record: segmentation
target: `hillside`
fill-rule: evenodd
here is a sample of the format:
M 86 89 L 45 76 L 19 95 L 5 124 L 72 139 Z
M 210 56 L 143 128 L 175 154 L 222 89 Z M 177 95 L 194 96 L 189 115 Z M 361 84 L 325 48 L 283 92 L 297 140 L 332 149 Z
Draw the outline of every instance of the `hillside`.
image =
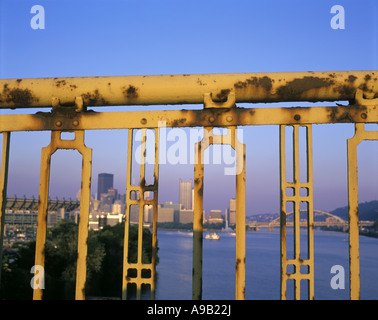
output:
M 369 201 L 371 202 L 367 202 L 361 203 L 359 205 L 359 220 L 362 221 L 362 220 L 367 221 L 376 221 L 378 218 L 378 201 Z M 344 207 L 338 208 L 330 212 L 332 214 L 338 216 L 344 220 L 348 220 L 348 206 Z
M 378 202 L 376 199 L 375 201 L 365 202 L 359 204 L 359 221 L 374 221 L 378 220 Z M 250 222 L 252 221 L 259 222 L 269 222 L 279 217 L 278 213 L 273 214 L 271 213 L 267 213 L 263 214 L 259 214 L 247 215 L 246 219 Z M 348 208 L 346 205 L 345 207 L 341 207 L 334 210 L 330 212 L 330 213 L 343 219 L 347 221 L 348 219 Z M 324 219 L 328 216 L 324 216 L 323 219 Z

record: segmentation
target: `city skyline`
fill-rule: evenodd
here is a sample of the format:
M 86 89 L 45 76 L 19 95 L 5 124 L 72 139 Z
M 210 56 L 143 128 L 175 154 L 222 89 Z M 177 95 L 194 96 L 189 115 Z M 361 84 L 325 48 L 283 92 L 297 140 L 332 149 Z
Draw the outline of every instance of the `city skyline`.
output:
M 173 187 L 165 190 L 158 190 L 159 198 L 158 203 L 162 204 L 170 202 L 180 204 L 180 180 L 188 180 L 188 184 L 193 178 L 178 178 L 177 188 Z M 117 179 L 113 178 L 117 175 L 113 173 L 106 173 L 106 170 L 96 175 L 92 174 L 92 185 L 91 198 L 97 200 L 99 187 L 98 186 L 98 177 L 103 174 L 110 175 L 113 177 L 112 187 L 120 194 L 125 196 L 126 192 L 126 186 L 123 190 L 116 187 Z M 215 210 L 221 209 L 222 210 L 226 210 L 230 208 L 229 201 L 231 199 L 235 199 L 235 192 L 234 194 L 227 192 L 230 195 L 226 198 L 222 197 L 223 203 L 222 205 L 214 205 L 214 203 L 219 204 L 219 199 L 209 203 L 208 199 L 206 199 L 206 186 L 204 192 L 204 208 L 205 212 L 209 212 L 214 209 Z M 276 201 L 277 210 L 265 211 L 252 211 L 248 208 L 248 204 L 246 201 L 246 215 L 273 214 L 279 213 L 279 197 L 278 182 L 276 192 L 271 192 Z M 67 199 L 78 199 L 78 195 L 80 194 L 80 188 L 75 192 L 74 190 L 66 196 L 60 196 L 56 194 L 52 195 L 49 195 L 49 198 Z M 11 194 L 8 191 L 8 197 L 29 198 L 34 198 L 38 199 L 38 194 L 33 194 L 26 196 L 25 194 L 21 196 L 17 195 L 17 193 Z M 347 202 L 344 203 L 327 209 L 321 208 L 313 208 L 320 210 L 327 211 L 329 212 L 337 208 L 348 206 Z M 369 198 L 367 199 L 360 196 L 361 202 L 365 202 L 378 200 L 378 193 L 376 198 Z M 368 164 L 367 168 L 361 170 L 369 172 L 369 168 L 374 173 L 375 168 Z M 206 184 L 206 174 L 205 176 L 205 186 Z M 223 167 L 217 171 L 223 170 Z M 374 180 L 374 174 L 372 180 Z M 373 181 L 377 184 L 377 181 Z M 378 191 L 378 188 L 374 189 Z M 192 201 L 194 201 L 193 197 Z
M 0 74 L 1 79 L 90 76 L 224 73 L 347 70 L 378 70 L 378 64 L 378 2 L 371 0 L 358 1 L 342 0 L 346 16 L 345 29 L 336 30 L 331 27 L 333 1 L 273 1 L 255 2 L 242 0 L 228 1 L 207 2 L 194 1 L 187 3 L 172 1 L 161 3 L 144 0 L 133 2 L 108 1 L 92 6 L 85 1 L 75 2 L 61 2 L 41 0 L 39 4 L 45 7 L 46 22 L 44 31 L 31 29 L 30 1 L 16 1 L 3 1 L 1 5 Z M 246 212 L 279 212 L 279 126 L 251 126 L 242 130 L 246 149 Z M 313 125 L 314 177 L 314 207 L 327 211 L 346 205 L 348 201 L 347 190 L 346 140 L 354 136 L 353 124 Z M 33 196 L 38 197 L 41 148 L 50 144 L 50 132 L 13 132 L 11 138 L 8 195 Z M 92 185 L 97 183 L 97 175 L 110 169 L 118 176 L 113 186 L 119 190 L 126 190 L 127 130 L 86 130 L 85 145 L 93 149 Z M 50 197 L 74 198 L 81 183 L 81 158 L 79 152 L 58 150 L 52 158 Z M 377 200 L 378 178 L 378 150 L 376 142 L 364 142 L 359 147 L 359 200 L 364 201 Z M 219 203 L 225 207 L 228 199 L 235 196 L 235 179 L 223 175 L 224 165 L 205 165 L 204 207 L 209 208 Z M 193 165 L 160 165 L 159 198 L 163 201 L 178 197 L 178 191 L 169 187 L 181 177 L 186 180 L 193 179 Z M 134 111 L 164 109 L 170 110 L 181 109 L 182 106 L 158 106 L 102 107 L 90 108 L 92 111 Z M 279 103 L 281 107 L 334 105 L 326 102 L 317 103 Z M 25 109 L 9 110 L 1 109 L 0 114 L 35 113 L 41 109 Z M 267 104 L 240 104 L 239 107 L 267 107 Z M 202 108 L 202 105 L 184 105 L 189 109 Z M 74 47 L 75 50 L 55 50 L 62 47 Z M 87 43 L 93 43 L 89 55 Z M 371 125 L 370 130 L 376 130 L 377 125 Z M 213 50 L 223 44 L 222 50 Z M 176 141 L 167 141 L 168 147 Z M 128 41 L 122 41 L 126 33 Z
M 193 212 L 194 208 L 193 207 L 194 198 L 193 197 L 194 191 L 193 184 L 193 180 L 183 181 L 180 177 L 178 186 L 179 192 L 179 197 L 178 201 L 171 199 L 163 201 L 158 201 L 158 206 L 168 208 L 178 205 L 181 207 L 177 210 L 189 211 Z M 116 189 L 113 188 L 113 183 L 111 183 L 106 191 L 107 193 L 103 192 L 100 197 L 101 202 L 107 202 L 107 197 L 110 197 L 112 202 L 119 200 L 125 204 L 127 201 L 127 196 L 121 193 Z M 211 214 L 211 211 L 218 211 L 222 212 L 222 216 L 227 216 L 227 211 L 233 211 L 234 215 L 236 210 L 236 205 L 235 198 L 231 198 L 229 201 L 229 206 L 225 208 L 220 208 L 218 207 L 208 210 L 209 214 Z M 102 173 L 97 176 L 103 178 L 98 180 L 97 190 L 101 189 L 104 182 L 104 177 L 111 178 L 113 182 L 114 174 L 106 173 Z M 96 196 L 92 194 L 91 201 L 100 200 Z M 144 195 L 145 199 L 152 199 L 149 195 Z M 132 199 L 138 199 L 137 195 L 132 195 Z M 101 211 L 107 211 L 105 210 L 101 210 L 101 206 L 97 208 Z M 77 197 L 78 201 L 80 199 Z M 203 211 L 206 213 L 206 210 Z M 112 210 L 108 210 L 109 212 Z

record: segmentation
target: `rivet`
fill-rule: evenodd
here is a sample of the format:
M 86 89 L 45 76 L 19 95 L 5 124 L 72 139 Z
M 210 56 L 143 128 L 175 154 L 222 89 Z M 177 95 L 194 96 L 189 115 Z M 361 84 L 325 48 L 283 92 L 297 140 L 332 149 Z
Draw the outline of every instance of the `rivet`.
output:
M 227 116 L 226 119 L 229 123 L 230 122 L 233 120 L 232 116 Z
M 362 113 L 361 116 L 362 119 L 366 119 L 367 118 L 367 114 L 366 113 Z
M 298 121 L 301 119 L 300 115 L 298 114 L 297 113 L 294 117 L 295 120 Z
M 140 124 L 144 124 L 143 125 L 147 123 L 147 119 L 146 118 L 142 118 L 140 122 L 142 123 Z
M 61 121 L 57 121 L 56 120 L 55 125 L 58 127 L 62 126 L 62 122 Z
M 79 122 L 78 120 L 75 120 L 71 123 L 75 126 L 78 126 Z
M 211 116 L 210 118 L 209 116 L 209 122 L 214 122 L 215 120 L 215 118 Z

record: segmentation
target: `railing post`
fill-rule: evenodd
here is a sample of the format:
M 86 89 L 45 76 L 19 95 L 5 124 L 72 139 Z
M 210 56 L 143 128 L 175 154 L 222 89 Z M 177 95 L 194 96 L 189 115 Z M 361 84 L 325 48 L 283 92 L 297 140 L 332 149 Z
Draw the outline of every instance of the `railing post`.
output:
M 136 299 L 140 300 L 142 292 L 142 284 L 150 285 L 151 299 L 155 299 L 156 264 L 157 246 L 157 221 L 158 199 L 159 160 L 159 129 L 155 127 L 155 151 L 154 174 L 154 183 L 151 185 L 146 185 L 145 173 L 146 155 L 146 129 L 142 129 L 141 157 L 140 172 L 140 185 L 136 186 L 132 185 L 133 140 L 133 130 L 129 128 L 128 133 L 127 173 L 126 201 L 124 247 L 123 258 L 122 293 L 122 299 L 126 301 L 129 284 L 135 284 L 136 288 Z M 151 261 L 146 263 L 143 259 L 143 239 L 144 217 L 144 205 L 153 205 L 152 236 L 152 250 Z M 139 205 L 138 218 L 138 224 L 137 261 L 129 261 L 130 222 L 131 205 Z M 147 191 L 153 192 L 154 196 L 153 200 L 146 200 L 144 193 Z M 131 197 L 131 192 L 139 192 L 139 199 L 135 199 Z M 136 269 L 136 274 L 130 278 L 129 271 L 130 269 Z M 143 270 L 151 272 L 149 278 L 142 274 Z
M 350 300 L 360 300 L 360 273 L 359 250 L 359 230 L 358 207 L 358 174 L 357 151 L 358 145 L 364 140 L 378 140 L 378 131 L 366 131 L 363 123 L 355 123 L 355 135 L 347 141 L 348 181 L 348 200 L 349 222 L 349 247 L 350 293 Z
M 3 256 L 3 245 L 4 233 L 5 215 L 5 211 L 7 196 L 7 181 L 8 177 L 9 157 L 10 142 L 10 138 L 11 132 L 3 132 L 2 156 L 1 164 L 0 179 L 0 285 L 1 286 L 2 260 Z
M 78 252 L 76 278 L 76 292 L 75 296 L 77 300 L 85 300 L 86 270 L 87 264 L 86 260 L 87 256 L 87 248 L 90 194 L 91 178 L 92 149 L 85 146 L 84 141 L 84 131 L 75 131 L 75 140 L 61 140 L 61 131 L 52 131 L 50 144 L 42 149 L 39 194 L 38 218 L 35 259 L 35 266 L 40 266 L 45 269 L 45 250 L 47 226 L 48 204 L 48 199 L 50 176 L 51 156 L 59 149 L 77 149 L 83 157 L 82 164 L 81 198 L 80 205 L 80 215 L 78 241 Z M 33 293 L 33 300 L 41 300 L 43 296 L 43 292 L 41 286 L 35 286 Z
M 201 142 L 197 142 L 195 148 L 194 180 L 194 196 L 193 229 L 193 258 L 192 291 L 192 300 L 202 300 L 202 270 L 203 248 L 203 193 L 204 183 L 203 179 L 204 175 L 204 170 L 203 155 L 204 149 Z M 204 132 L 207 133 L 208 128 L 204 128 Z
M 228 135 L 213 135 L 213 127 L 205 127 L 203 140 L 196 143 L 195 150 L 194 179 L 194 209 L 193 232 L 193 267 L 192 300 L 200 300 L 202 297 L 202 268 L 203 246 L 203 201 L 204 179 L 204 152 L 209 146 L 214 144 L 229 145 L 236 151 L 236 165 L 235 169 L 236 183 L 236 246 L 235 269 L 235 299 L 240 300 L 245 300 L 245 237 L 246 228 L 245 219 L 245 145 L 238 140 L 236 127 L 228 126 Z
M 306 125 L 306 141 L 307 147 L 306 151 L 307 159 L 307 178 L 305 182 L 301 182 L 299 174 L 300 170 L 299 157 L 299 125 L 293 125 L 293 182 L 288 182 L 286 175 L 286 162 L 285 125 L 280 125 L 280 132 L 280 205 L 280 247 L 281 299 L 287 299 L 287 281 L 290 279 L 294 280 L 294 299 L 300 299 L 300 289 L 301 291 L 300 280 L 308 280 L 308 299 L 314 299 L 314 269 L 313 238 L 313 183 L 312 160 L 312 132 L 311 125 Z M 307 229 L 308 233 L 307 246 L 307 259 L 304 259 L 300 251 L 300 203 L 307 203 Z M 292 259 L 287 257 L 287 218 L 290 213 L 287 210 L 287 203 L 293 203 L 293 219 L 294 227 L 293 231 L 294 243 L 293 248 L 294 254 Z M 300 195 L 300 189 L 307 189 L 307 195 Z M 301 272 L 301 266 L 307 266 L 307 272 Z M 287 267 L 292 266 L 294 270 L 288 273 Z M 293 194 L 287 195 L 287 189 L 291 189 Z

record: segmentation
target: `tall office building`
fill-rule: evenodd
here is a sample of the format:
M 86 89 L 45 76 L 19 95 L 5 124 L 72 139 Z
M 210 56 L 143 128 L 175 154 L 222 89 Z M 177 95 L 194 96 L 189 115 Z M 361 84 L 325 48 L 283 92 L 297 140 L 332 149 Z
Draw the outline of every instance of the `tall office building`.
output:
M 105 194 L 109 191 L 107 190 L 113 188 L 113 174 L 104 173 L 100 173 L 98 176 L 98 185 L 97 200 L 101 200 L 101 194 Z
M 180 179 L 179 184 L 179 202 L 182 206 L 182 209 L 188 210 L 192 210 L 192 194 L 193 196 L 192 189 L 192 180 L 188 181 L 190 182 L 185 182 Z
M 229 220 L 228 221 L 229 225 L 235 225 L 236 223 L 236 200 L 237 199 L 233 198 L 229 200 L 229 207 L 228 216 Z
M 224 221 L 222 217 L 222 213 L 221 210 L 210 210 L 210 216 L 208 220 L 209 223 L 223 223 Z

